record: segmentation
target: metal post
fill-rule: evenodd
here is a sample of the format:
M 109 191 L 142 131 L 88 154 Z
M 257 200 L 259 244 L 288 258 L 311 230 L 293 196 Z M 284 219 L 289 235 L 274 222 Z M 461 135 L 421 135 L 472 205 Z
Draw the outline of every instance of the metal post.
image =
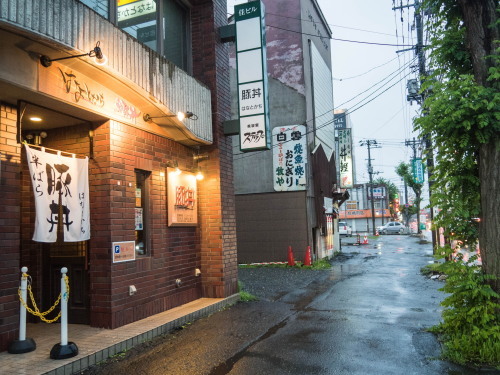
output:
M 68 321 L 67 317 L 68 311 L 67 305 L 68 301 L 68 293 L 66 285 L 65 277 L 68 269 L 64 266 L 61 270 L 62 275 L 60 283 L 61 289 L 61 345 L 68 345 Z
M 61 280 L 61 325 L 61 342 L 53 346 L 53 347 L 50 353 L 50 359 L 64 359 L 73 357 L 78 355 L 78 348 L 74 342 L 68 342 L 68 297 L 69 299 L 68 292 L 66 285 L 66 274 L 68 270 L 65 266 L 61 270 L 62 275 Z
M 34 340 L 30 338 L 26 339 L 26 308 L 24 304 L 20 301 L 20 319 L 19 336 L 19 340 L 16 340 L 11 343 L 8 348 L 8 352 L 12 354 L 18 354 L 30 352 L 36 349 L 36 344 Z M 20 285 L 21 297 L 25 304 L 27 300 L 27 290 L 28 280 L 27 276 L 28 268 L 23 266 L 21 270 L 22 273 Z

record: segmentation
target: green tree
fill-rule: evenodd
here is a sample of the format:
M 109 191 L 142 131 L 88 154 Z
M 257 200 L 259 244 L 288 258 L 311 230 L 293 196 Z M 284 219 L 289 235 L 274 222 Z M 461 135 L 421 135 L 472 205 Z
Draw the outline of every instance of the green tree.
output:
M 415 194 L 416 198 L 414 202 L 414 206 L 416 210 L 417 222 L 417 232 L 421 234 L 420 223 L 420 208 L 422 189 L 422 184 L 414 182 L 413 176 L 411 172 L 411 165 L 403 162 L 399 162 L 401 163 L 396 167 L 396 173 L 403 179 L 407 186 L 411 188 Z
M 374 184 L 377 185 L 385 186 L 387 193 L 391 217 L 395 216 L 394 206 L 395 208 L 395 201 L 399 196 L 399 190 L 395 184 L 384 178 L 380 177 L 374 180 Z
M 500 142 L 499 47 L 500 25 L 498 18 L 499 9 L 497 0 L 425 0 L 424 7 L 431 13 L 427 26 L 431 38 L 430 59 L 430 75 L 424 79 L 422 89 L 424 94 L 423 115 L 416 119 L 416 126 L 423 136 L 432 138 L 436 165 L 432 171 L 433 179 L 431 202 L 433 207 L 438 207 L 442 210 L 435 219 L 435 223 L 445 229 L 445 234 L 451 238 L 459 239 L 474 248 L 479 239 L 483 271 L 495 277 L 489 281 L 495 292 L 500 292 Z

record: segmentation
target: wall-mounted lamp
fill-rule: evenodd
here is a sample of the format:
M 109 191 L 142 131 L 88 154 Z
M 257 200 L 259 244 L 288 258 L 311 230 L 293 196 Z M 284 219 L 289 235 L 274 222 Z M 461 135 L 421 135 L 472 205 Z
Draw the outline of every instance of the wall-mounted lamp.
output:
M 167 163 L 167 167 L 172 168 L 174 168 L 173 174 L 176 175 L 180 175 L 182 172 L 178 166 L 178 164 L 176 160 L 175 162 L 171 162 Z
M 204 177 L 203 173 L 202 173 L 200 168 L 198 168 L 196 172 L 195 177 L 198 181 L 200 181 L 204 179 Z
M 50 67 L 53 61 L 57 61 L 62 60 L 74 58 L 86 56 L 95 57 L 96 64 L 100 65 L 104 65 L 107 61 L 106 56 L 102 52 L 100 45 L 100 41 L 98 41 L 93 49 L 87 53 L 78 55 L 74 55 L 60 58 L 52 59 L 45 55 L 40 55 L 40 62 L 42 66 L 46 67 Z
M 30 133 L 25 136 L 25 138 L 28 142 L 29 143 L 35 145 L 41 145 L 42 141 L 42 139 L 46 138 L 48 134 L 44 131 L 40 131 L 42 132 L 34 133 Z
M 89 159 L 93 159 L 93 154 L 94 142 L 94 138 L 95 134 L 94 130 L 90 129 L 88 133 L 89 137 Z
M 196 179 L 200 181 L 203 180 L 204 176 L 199 165 L 199 162 L 205 160 L 207 160 L 209 157 L 208 153 L 202 154 L 199 153 L 199 150 L 197 150 L 197 153 L 193 155 L 193 160 L 196 161 L 196 170 L 195 175 Z
M 153 119 L 169 117 L 177 117 L 178 121 L 183 121 L 185 118 L 193 120 L 197 120 L 198 116 L 193 113 L 188 111 L 189 112 L 179 112 L 175 115 L 169 115 L 159 116 L 153 117 L 148 114 L 147 113 L 143 115 L 143 120 L 146 122 L 152 122 Z

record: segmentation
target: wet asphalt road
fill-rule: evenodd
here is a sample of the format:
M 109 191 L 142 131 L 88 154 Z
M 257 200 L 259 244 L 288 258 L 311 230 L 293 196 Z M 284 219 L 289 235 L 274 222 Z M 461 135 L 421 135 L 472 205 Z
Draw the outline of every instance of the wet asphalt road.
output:
M 193 375 L 197 374 L 216 375 L 293 374 L 302 375 L 325 374 L 385 374 L 426 375 L 437 374 L 462 375 L 483 374 L 436 359 L 440 352 L 439 344 L 432 334 L 425 332 L 426 328 L 439 322 L 443 293 L 437 290 L 443 285 L 420 275 L 420 268 L 433 260 L 431 244 L 418 244 L 418 239 L 408 236 L 393 235 L 371 240 L 369 245 L 355 246 L 343 245 L 342 254 L 332 261 L 332 269 L 322 271 L 272 268 L 240 269 L 239 276 L 246 290 L 260 298 L 259 302 L 240 303 L 128 352 L 124 359 L 84 372 L 89 374 Z

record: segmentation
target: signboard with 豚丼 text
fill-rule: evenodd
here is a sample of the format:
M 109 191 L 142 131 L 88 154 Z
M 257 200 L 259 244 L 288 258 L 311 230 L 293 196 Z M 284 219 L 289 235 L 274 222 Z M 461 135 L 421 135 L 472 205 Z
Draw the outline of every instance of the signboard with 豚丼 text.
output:
M 307 160 L 306 127 L 303 125 L 293 125 L 291 126 L 275 127 L 272 132 L 273 156 L 273 169 L 274 191 L 297 191 L 306 189 L 306 166 Z
M 235 6 L 236 46 L 237 81 L 239 117 L 240 121 L 240 148 L 242 152 L 270 149 L 269 114 L 268 110 L 269 106 L 267 75 L 267 68 L 264 15 L 264 6 L 260 0 L 242 4 Z
M 352 140 L 351 128 L 346 128 L 344 129 L 338 129 L 339 161 L 340 183 L 340 188 L 353 188 L 353 175 Z
M 116 263 L 130 261 L 134 261 L 136 252 L 135 251 L 135 241 L 124 241 L 122 242 L 112 242 L 113 263 Z
M 197 187 L 196 178 L 194 174 L 190 172 L 183 171 L 180 173 L 173 168 L 167 168 L 167 194 L 168 226 L 196 226 L 198 222 Z

